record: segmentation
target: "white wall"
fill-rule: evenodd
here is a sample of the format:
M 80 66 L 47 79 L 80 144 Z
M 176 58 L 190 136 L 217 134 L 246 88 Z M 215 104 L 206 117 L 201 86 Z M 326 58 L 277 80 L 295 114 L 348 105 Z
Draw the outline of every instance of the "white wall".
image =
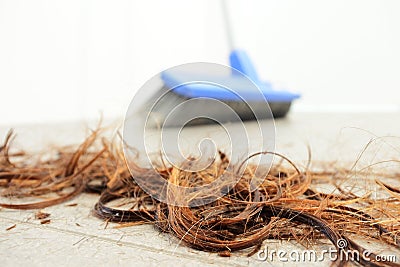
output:
M 136 1 L 42 0 L 32 1 L 0 0 L 0 124 L 32 123 L 53 121 L 94 118 L 98 117 L 101 110 L 106 117 L 122 116 L 137 88 L 153 75 L 166 68 L 179 64 L 196 61 L 206 61 L 226 63 L 229 50 L 225 36 L 219 2 L 214 0 L 186 1 L 182 0 L 154 1 Z M 303 92 L 303 99 L 297 102 L 294 111 L 306 111 L 333 110 L 337 111 L 360 110 L 392 110 L 400 108 L 400 1 L 378 0 L 327 1 L 315 0 L 268 1 L 230 0 L 229 7 L 237 46 L 245 48 L 253 59 L 261 76 L 279 86 Z

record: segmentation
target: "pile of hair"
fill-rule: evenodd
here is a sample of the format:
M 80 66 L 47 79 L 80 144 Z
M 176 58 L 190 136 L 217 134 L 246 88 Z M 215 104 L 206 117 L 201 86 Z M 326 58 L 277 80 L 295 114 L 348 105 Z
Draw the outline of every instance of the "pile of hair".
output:
M 199 250 L 218 253 L 222 256 L 229 256 L 233 251 L 246 250 L 250 256 L 257 252 L 265 239 L 296 240 L 306 247 L 322 239 L 329 239 L 337 250 L 348 249 L 358 250 L 361 254 L 365 249 L 352 239 L 357 236 L 383 242 L 396 249 L 400 249 L 400 190 L 381 179 L 372 179 L 371 183 L 383 192 L 377 197 L 368 192 L 360 195 L 339 186 L 355 175 L 351 170 L 338 169 L 314 171 L 307 168 L 301 170 L 290 160 L 278 154 L 282 161 L 274 165 L 256 190 L 250 190 L 250 182 L 254 174 L 254 166 L 249 163 L 238 183 L 224 196 L 206 205 L 195 207 L 180 207 L 159 202 L 142 190 L 135 182 L 125 162 L 122 146 L 101 137 L 98 131 L 93 131 L 80 146 L 61 147 L 40 155 L 29 155 L 22 151 L 9 150 L 13 135 L 11 130 L 0 148 L 0 179 L 1 197 L 11 199 L 0 204 L 1 207 L 11 209 L 40 209 L 65 202 L 84 192 L 97 193 L 101 195 L 92 212 L 98 217 L 110 222 L 138 224 L 151 222 L 158 230 L 174 235 L 186 245 Z M 157 171 L 163 178 L 176 184 L 184 181 L 186 187 L 209 182 L 216 179 L 229 162 L 228 157 L 220 151 L 219 158 L 207 169 L 196 172 L 183 171 L 172 166 L 160 167 Z M 370 266 L 400 266 L 396 263 L 367 261 L 361 257 L 356 260 L 358 264 Z M 328 193 L 317 190 L 319 184 L 331 184 L 337 193 Z M 389 179 L 400 179 L 400 173 L 384 175 Z M 346 241 L 347 247 L 342 249 L 337 242 L 342 239 Z M 22 202 L 33 198 L 39 198 L 36 202 Z M 364 172 L 357 172 L 357 178 L 363 177 Z M 341 261 L 335 264 L 343 265 L 348 262 Z M 149 170 L 142 169 L 144 174 Z

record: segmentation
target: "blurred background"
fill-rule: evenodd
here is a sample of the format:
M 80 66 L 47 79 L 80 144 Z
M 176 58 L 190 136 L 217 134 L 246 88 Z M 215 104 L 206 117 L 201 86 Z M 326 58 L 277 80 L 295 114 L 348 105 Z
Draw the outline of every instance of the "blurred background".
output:
M 123 117 L 136 90 L 147 80 L 161 71 L 172 66 L 189 62 L 203 61 L 228 64 L 229 49 L 219 1 L 211 0 L 186 1 L 182 0 L 154 1 L 54 0 L 43 1 L 0 0 L 0 69 L 1 111 L 0 124 L 7 125 L 97 119 L 101 113 L 107 118 Z M 391 112 L 400 110 L 400 0 L 337 0 L 333 1 L 309 0 L 264 1 L 230 0 L 228 6 L 236 46 L 245 49 L 253 60 L 262 79 L 270 81 L 278 88 L 284 88 L 302 93 L 302 98 L 295 103 L 291 112 Z

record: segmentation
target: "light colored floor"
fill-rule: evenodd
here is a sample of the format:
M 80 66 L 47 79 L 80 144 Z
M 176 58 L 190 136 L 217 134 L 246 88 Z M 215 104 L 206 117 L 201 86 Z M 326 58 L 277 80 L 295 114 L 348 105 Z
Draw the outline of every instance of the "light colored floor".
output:
M 259 266 L 284 265 L 289 264 L 276 261 L 271 263 L 258 260 L 256 255 L 249 258 L 243 253 L 235 253 L 231 258 L 223 258 L 213 254 L 193 250 L 180 245 L 178 240 L 166 234 L 159 233 L 150 225 L 137 226 L 117 229 L 115 224 L 109 224 L 105 229 L 105 223 L 90 214 L 98 196 L 85 194 L 66 203 L 44 209 L 44 211 L 50 213 L 51 224 L 43 225 L 33 217 L 36 211 L 19 211 L 0 209 L 0 266 L 28 265 L 33 266 L 80 266 L 116 265 L 133 266 L 139 265 L 156 266 L 194 266 L 201 265 L 234 266 L 255 265 Z M 357 114 L 325 114 L 296 113 L 283 120 L 276 121 L 276 150 L 302 165 L 307 158 L 307 144 L 311 147 L 313 159 L 317 161 L 338 161 L 337 165 L 354 162 L 366 143 L 376 136 L 400 136 L 399 113 Z M 66 123 L 58 125 L 5 125 L 0 128 L 0 136 L 4 136 L 9 127 L 14 127 L 18 136 L 15 144 L 32 150 L 40 150 L 51 144 L 71 144 L 81 141 L 85 135 L 86 123 Z M 269 249 L 301 250 L 303 248 L 291 242 L 266 241 Z M 390 157 L 399 152 L 390 149 L 373 150 L 377 147 L 371 146 L 374 158 L 366 156 L 363 160 L 368 163 L 380 157 Z M 388 143 L 399 145 L 400 141 L 395 138 L 388 137 Z M 5 230 L 15 223 L 16 227 L 7 231 Z M 329 248 L 328 244 L 314 249 Z M 66 204 L 79 203 L 72 208 Z M 324 263 L 311 263 L 317 265 L 328 265 Z M 303 265 L 300 263 L 291 263 L 291 265 Z

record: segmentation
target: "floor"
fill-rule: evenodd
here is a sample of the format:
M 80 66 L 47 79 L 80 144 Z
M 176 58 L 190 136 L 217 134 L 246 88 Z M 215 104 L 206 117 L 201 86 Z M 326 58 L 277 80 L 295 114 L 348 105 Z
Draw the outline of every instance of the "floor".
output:
M 223 258 L 213 254 L 193 250 L 180 245 L 179 241 L 168 235 L 159 233 L 150 225 L 120 228 L 115 224 L 107 224 L 91 215 L 92 208 L 97 199 L 96 195 L 84 194 L 66 203 L 44 209 L 43 211 L 50 213 L 51 224 L 41 224 L 34 216 L 37 211 L 19 211 L 0 209 L 0 250 L 1 266 L 14 266 L 18 265 L 43 266 L 55 265 L 70 266 L 84 265 L 89 266 L 96 266 L 100 264 L 130 266 L 142 265 L 151 266 L 199 266 L 248 266 L 265 266 L 302 265 L 301 263 L 276 261 L 270 262 L 261 261 L 256 254 L 249 258 L 243 253 L 235 253 L 231 258 Z M 365 145 L 376 136 L 400 136 L 399 113 L 356 114 L 334 113 L 319 114 L 307 113 L 292 114 L 286 119 L 276 121 L 276 151 L 286 155 L 299 164 L 305 164 L 308 157 L 307 146 L 311 147 L 313 162 L 328 161 L 343 165 L 350 164 L 355 161 Z M 72 122 L 56 125 L 5 125 L 0 128 L 0 136 L 4 137 L 9 127 L 13 127 L 18 135 L 15 145 L 32 151 L 43 150 L 47 145 L 64 144 L 72 144 L 83 140 L 87 127 L 87 122 Z M 369 163 L 373 160 L 398 155 L 398 151 L 392 148 L 400 144 L 400 138 L 386 137 L 385 142 L 370 146 L 372 157 L 367 153 L 359 163 Z M 290 242 L 269 241 L 265 243 L 269 249 L 302 250 L 302 247 Z M 324 266 L 329 262 L 313 262 L 309 265 Z M 330 248 L 328 243 L 315 249 Z

